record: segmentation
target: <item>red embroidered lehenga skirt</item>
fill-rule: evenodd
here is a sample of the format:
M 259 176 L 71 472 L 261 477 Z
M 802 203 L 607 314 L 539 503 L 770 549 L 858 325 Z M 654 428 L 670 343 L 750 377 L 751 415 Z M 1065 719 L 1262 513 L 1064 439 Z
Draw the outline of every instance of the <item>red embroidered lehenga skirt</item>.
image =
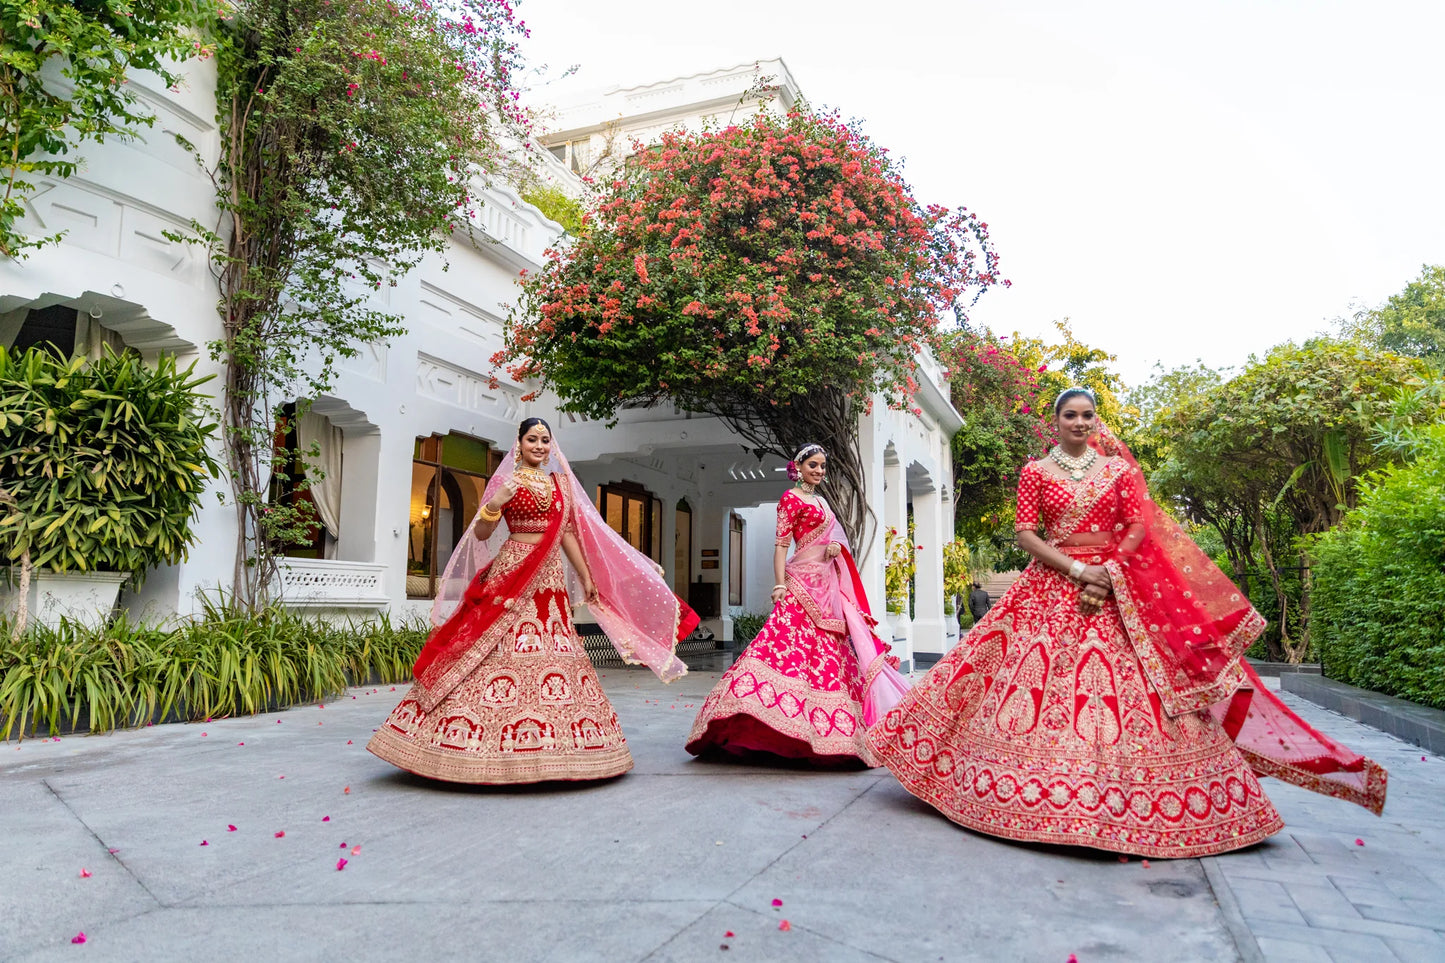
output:
M 398 704 L 367 745 L 368 750 L 397 767 L 430 778 L 461 783 L 508 784 L 558 780 L 589 780 L 617 776 L 634 765 L 616 716 L 572 622 L 560 549 L 552 548 L 530 598 L 514 599 L 505 617 L 476 644 L 495 647 L 429 711 L 423 710 L 416 687 Z M 489 582 L 514 570 L 537 547 L 507 539 L 487 573 Z M 463 604 L 487 604 L 485 591 L 482 600 Z
M 694 755 L 713 754 L 746 755 L 757 752 L 830 764 L 860 760 L 870 767 L 877 764 L 864 739 L 862 678 L 853 648 L 847 637 L 820 629 L 789 590 L 751 643 L 722 677 L 704 703 L 689 734 L 685 749 Z
M 1152 857 L 1192 857 L 1216 854 L 1261 841 L 1284 825 L 1229 735 L 1207 710 L 1168 716 L 1142 670 L 1112 597 L 1094 616 L 1081 613 L 1076 584 L 1035 562 L 978 625 L 870 732 L 869 745 L 909 791 L 965 827 L 1010 839 L 1076 845 Z

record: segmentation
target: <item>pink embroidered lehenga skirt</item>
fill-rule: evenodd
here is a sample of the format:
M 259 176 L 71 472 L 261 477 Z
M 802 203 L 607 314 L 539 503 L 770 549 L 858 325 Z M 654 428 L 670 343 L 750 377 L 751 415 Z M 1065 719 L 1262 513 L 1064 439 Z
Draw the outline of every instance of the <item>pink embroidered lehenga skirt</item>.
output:
M 869 746 L 910 792 L 965 827 L 1010 839 L 1076 845 L 1152 857 L 1192 857 L 1216 854 L 1258 842 L 1283 827 L 1282 820 L 1226 731 L 1207 710 L 1169 717 L 1144 673 L 1112 599 L 1094 616 L 1081 613 L 1076 584 L 1035 562 L 978 625 L 869 733 Z
M 715 754 L 746 755 L 757 752 L 832 765 L 858 760 L 871 767 L 877 764 L 864 739 L 862 678 L 853 648 L 846 636 L 821 630 L 789 590 L 739 659 L 727 670 L 704 702 L 689 734 L 685 749 L 694 755 Z
M 531 597 L 515 599 L 508 613 L 477 645 L 495 647 L 429 711 L 423 709 L 416 686 L 396 707 L 370 741 L 368 750 L 399 768 L 434 779 L 472 784 L 508 784 L 558 780 L 591 780 L 621 775 L 634 765 L 615 714 L 572 623 L 560 550 L 555 547 L 545 561 Z M 507 539 L 488 572 L 489 582 L 517 568 L 536 547 Z

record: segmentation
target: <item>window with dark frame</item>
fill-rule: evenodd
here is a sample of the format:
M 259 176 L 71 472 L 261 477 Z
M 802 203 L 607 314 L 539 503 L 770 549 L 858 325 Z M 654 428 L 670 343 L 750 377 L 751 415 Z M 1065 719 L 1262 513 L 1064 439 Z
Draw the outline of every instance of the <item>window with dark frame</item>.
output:
M 733 606 L 741 606 L 743 602 L 744 587 L 743 583 L 744 573 L 744 520 L 735 513 L 730 513 L 729 526 L 728 605 Z
M 414 452 L 407 541 L 407 598 L 434 598 L 438 580 L 451 554 L 477 512 L 488 480 L 500 464 L 503 454 L 484 440 L 453 432 L 417 438 Z
M 685 599 L 688 594 L 688 586 L 692 580 L 692 511 L 687 501 L 683 499 L 677 503 L 675 510 L 676 527 L 674 553 L 674 592 Z
M 607 524 L 635 549 L 660 564 L 662 560 L 661 527 L 662 502 L 641 485 L 627 481 L 617 481 L 598 487 L 598 509 Z

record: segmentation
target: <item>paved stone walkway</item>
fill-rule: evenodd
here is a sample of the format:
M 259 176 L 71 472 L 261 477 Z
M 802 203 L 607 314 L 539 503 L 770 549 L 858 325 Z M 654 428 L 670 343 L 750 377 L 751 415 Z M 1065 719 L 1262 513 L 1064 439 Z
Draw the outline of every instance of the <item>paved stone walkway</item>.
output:
M 1112 856 L 1006 843 L 959 829 L 907 795 L 882 771 L 824 772 L 698 763 L 682 752 L 682 737 L 717 672 L 698 672 L 666 689 L 644 672 L 608 670 L 604 675 L 638 765 L 631 774 L 603 784 L 504 790 L 441 787 L 398 772 L 363 751 L 365 741 L 401 693 L 388 688 L 351 690 L 337 702 L 248 718 L 0 746 L 0 958 L 7 960 L 327 960 L 668 961 L 983 961 L 1252 960 L 1445 960 L 1445 761 L 1330 713 L 1303 705 L 1306 717 L 1391 768 L 1391 798 L 1384 817 L 1266 781 L 1290 828 L 1264 846 L 1216 859 L 1121 863 Z

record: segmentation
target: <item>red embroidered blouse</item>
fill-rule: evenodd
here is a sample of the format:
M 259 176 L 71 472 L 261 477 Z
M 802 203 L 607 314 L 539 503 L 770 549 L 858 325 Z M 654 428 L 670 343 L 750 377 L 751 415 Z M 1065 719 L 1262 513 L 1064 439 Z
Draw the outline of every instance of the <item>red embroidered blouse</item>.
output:
M 514 496 L 503 509 L 503 515 L 511 533 L 545 533 L 554 516 L 564 510 L 564 504 L 554 480 L 551 499 L 543 504 L 532 490 L 524 485 L 520 486 Z
M 775 544 L 780 547 L 788 547 L 792 538 L 800 538 L 821 524 L 826 516 L 824 511 L 820 506 L 806 502 L 790 488 L 779 501 L 777 511 L 776 539 Z

